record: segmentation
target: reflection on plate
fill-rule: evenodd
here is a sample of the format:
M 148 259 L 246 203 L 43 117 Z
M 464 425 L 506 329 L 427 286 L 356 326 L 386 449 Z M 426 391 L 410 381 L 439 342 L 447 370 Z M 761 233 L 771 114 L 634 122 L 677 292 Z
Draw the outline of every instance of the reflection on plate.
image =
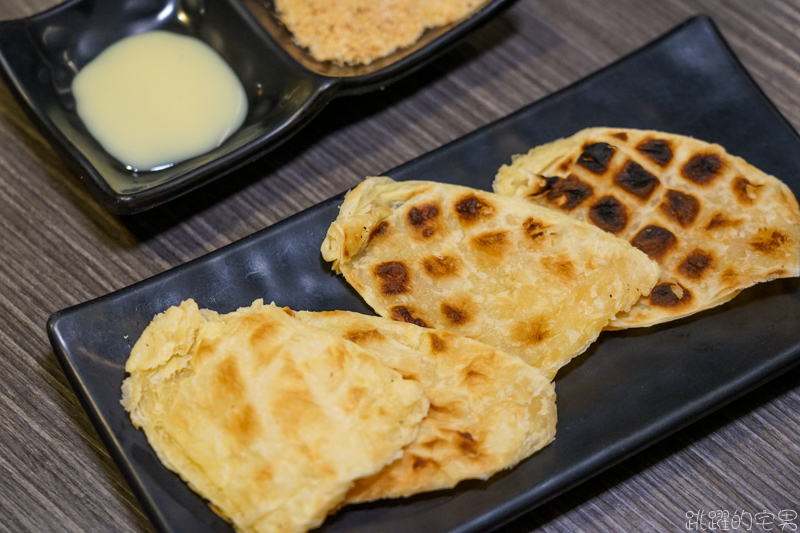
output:
M 556 442 L 514 468 L 485 482 L 465 482 L 452 490 L 344 509 L 325 523 L 320 532 L 481 532 L 523 513 L 649 445 L 800 362 L 800 282 L 783 279 L 749 289 L 728 304 L 684 320 L 647 329 L 602 334 L 597 343 L 563 370 L 557 381 L 559 420 Z M 191 296 L 201 305 L 225 313 L 260 298 L 296 309 L 371 311 L 319 255 L 319 246 L 342 201 L 340 195 L 223 249 L 103 298 L 56 313 L 49 321 L 49 336 L 60 362 L 95 426 L 156 527 L 162 532 L 231 531 L 182 481 L 159 464 L 141 432 L 134 429 L 119 402 L 124 366 L 132 344 L 155 314 Z M 684 134 L 719 143 L 765 171 L 784 180 L 797 195 L 800 190 L 800 139 L 749 77 L 708 18 L 700 17 L 690 21 L 617 63 L 510 116 L 387 173 L 395 179 L 443 180 L 489 190 L 496 170 L 514 154 L 590 126 L 646 128 Z
M 360 93 L 393 82 L 439 55 L 446 47 L 498 14 L 516 0 L 490 0 L 473 16 L 460 23 L 428 31 L 416 44 L 366 67 L 337 67 L 316 62 L 293 42 L 284 28 L 277 23 L 270 0 L 228 0 L 132 2 L 128 0 L 71 0 L 44 13 L 21 20 L 0 22 L 0 76 L 41 133 L 82 178 L 98 201 L 113 213 L 133 214 L 161 204 L 232 171 L 283 142 L 316 115 L 334 96 Z M 246 89 L 249 109 L 242 127 L 216 149 L 155 172 L 133 173 L 102 149 L 77 116 L 71 86 L 75 73 L 120 38 L 152 30 L 166 30 L 199 38 L 214 48 L 234 70 Z

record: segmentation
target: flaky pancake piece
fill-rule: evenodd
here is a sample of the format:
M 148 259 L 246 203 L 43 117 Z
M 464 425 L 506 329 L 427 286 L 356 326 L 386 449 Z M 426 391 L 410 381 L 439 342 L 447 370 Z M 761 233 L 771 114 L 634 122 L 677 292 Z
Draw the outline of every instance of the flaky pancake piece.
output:
M 339 337 L 305 325 L 275 307 L 256 301 L 252 306 L 224 315 L 201 309 L 191 299 L 156 316 L 135 345 L 125 368 L 131 374 L 123 383 L 123 403 L 135 426 L 141 428 L 164 466 L 177 473 L 240 532 L 302 532 L 319 525 L 330 510 L 339 505 L 355 479 L 372 475 L 402 455 L 402 447 L 413 441 L 429 405 L 418 382 L 407 380 L 359 347 Z
M 375 475 L 358 480 L 344 501 L 350 503 L 409 496 L 421 492 L 450 488 L 465 479 L 486 479 L 498 471 L 509 468 L 550 443 L 555 435 L 557 417 L 554 386 L 539 370 L 493 347 L 444 330 L 429 329 L 406 323 L 344 311 L 328 312 L 297 312 L 296 317 L 304 323 L 325 329 L 359 345 L 408 379 L 420 382 L 430 403 L 428 414 L 421 424 L 417 437 L 404 451 L 403 456 Z
M 274 0 L 275 8 L 282 22 L 292 34 L 297 44 L 308 49 L 313 58 L 319 61 L 331 61 L 339 65 L 368 64 L 397 50 L 411 45 L 418 40 L 426 29 L 442 26 L 467 18 L 485 4 L 487 0 L 440 0 L 433 2 L 422 0 L 374 0 L 367 2 L 360 0 Z
M 514 157 L 512 164 L 500 167 L 493 186 L 496 193 L 520 198 L 567 213 L 577 219 L 590 222 L 638 247 L 660 265 L 659 282 L 648 297 L 644 297 L 627 313 L 622 313 L 611 322 L 608 329 L 644 327 L 680 318 L 723 304 L 751 285 L 773 279 L 800 276 L 800 209 L 792 192 L 784 183 L 725 151 L 724 147 L 683 136 L 655 131 L 612 128 L 588 128 L 568 138 L 534 148 L 527 155 Z
M 624 241 L 570 217 L 517 198 L 510 198 L 461 186 L 421 181 L 396 182 L 387 177 L 369 178 L 348 193 L 322 245 L 322 254 L 378 314 L 395 320 L 444 329 L 496 346 L 540 369 L 551 380 L 559 368 L 586 349 L 613 316 L 630 308 L 657 280 L 657 265 Z

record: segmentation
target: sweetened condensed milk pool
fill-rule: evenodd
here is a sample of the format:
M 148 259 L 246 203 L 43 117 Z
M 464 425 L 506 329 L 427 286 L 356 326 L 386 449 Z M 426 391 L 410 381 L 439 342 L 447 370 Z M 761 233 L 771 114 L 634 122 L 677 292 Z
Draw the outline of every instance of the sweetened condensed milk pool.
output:
M 88 130 L 107 152 L 132 170 L 143 171 L 164 168 L 214 149 L 240 127 L 247 113 L 247 97 L 241 82 L 228 64 L 209 46 L 199 39 L 162 31 L 154 31 L 125 38 L 106 49 L 77 74 L 72 85 L 78 114 Z

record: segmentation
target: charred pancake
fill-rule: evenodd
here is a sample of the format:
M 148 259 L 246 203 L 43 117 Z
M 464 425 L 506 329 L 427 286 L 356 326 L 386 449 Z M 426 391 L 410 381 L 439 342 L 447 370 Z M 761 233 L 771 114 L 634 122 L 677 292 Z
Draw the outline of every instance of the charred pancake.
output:
M 302 532 L 319 525 L 330 510 L 338 506 L 356 479 L 374 474 L 399 457 L 403 446 L 413 441 L 429 405 L 418 382 L 406 380 L 355 344 L 320 330 L 305 326 L 278 308 L 256 304 L 225 315 L 199 309 L 191 299 L 157 316 L 135 344 L 125 369 L 131 374 L 123 384 L 123 403 L 135 426 L 141 428 L 163 464 L 178 474 L 240 532 Z
M 727 153 L 722 147 L 688 137 L 653 131 L 609 128 L 588 128 L 568 138 L 535 148 L 499 169 L 493 188 L 499 194 L 521 198 L 565 213 L 579 220 L 588 222 L 630 242 L 660 264 L 659 282 L 649 295 L 643 298 L 627 313 L 622 313 L 608 325 L 610 329 L 648 326 L 683 317 L 725 303 L 749 286 L 771 279 L 800 276 L 800 210 L 792 191 L 778 179 Z
M 416 439 L 404 449 L 403 456 L 377 474 L 358 480 L 346 497 L 348 503 L 409 496 L 416 493 L 453 487 L 463 479 L 486 479 L 498 471 L 511 467 L 551 442 L 555 436 L 556 414 L 554 385 L 537 370 L 519 359 L 490 346 L 443 330 L 421 328 L 412 324 L 343 311 L 317 313 L 297 311 L 296 316 L 303 323 L 325 329 L 359 345 L 408 379 L 420 382 L 430 403 L 428 414 L 422 422 Z
M 396 320 L 452 331 L 493 345 L 537 367 L 551 380 L 561 366 L 586 349 L 615 314 L 629 309 L 642 294 L 647 295 L 657 279 L 657 265 L 624 241 L 570 217 L 517 198 L 509 198 L 464 187 L 431 182 L 395 182 L 388 178 L 368 178 L 346 196 L 337 219 L 331 224 L 322 247 L 322 254 L 380 315 Z

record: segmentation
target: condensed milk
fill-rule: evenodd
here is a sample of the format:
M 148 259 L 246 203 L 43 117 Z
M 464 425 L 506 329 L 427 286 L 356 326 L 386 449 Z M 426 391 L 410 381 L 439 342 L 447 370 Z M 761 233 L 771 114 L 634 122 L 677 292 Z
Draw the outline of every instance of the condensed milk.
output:
M 228 64 L 210 46 L 198 39 L 163 31 L 154 31 L 125 38 L 106 49 L 77 74 L 72 85 L 78 114 L 88 130 L 109 154 L 134 171 L 157 170 L 205 153 L 217 147 L 241 126 L 247 113 L 247 97 L 241 82 Z

